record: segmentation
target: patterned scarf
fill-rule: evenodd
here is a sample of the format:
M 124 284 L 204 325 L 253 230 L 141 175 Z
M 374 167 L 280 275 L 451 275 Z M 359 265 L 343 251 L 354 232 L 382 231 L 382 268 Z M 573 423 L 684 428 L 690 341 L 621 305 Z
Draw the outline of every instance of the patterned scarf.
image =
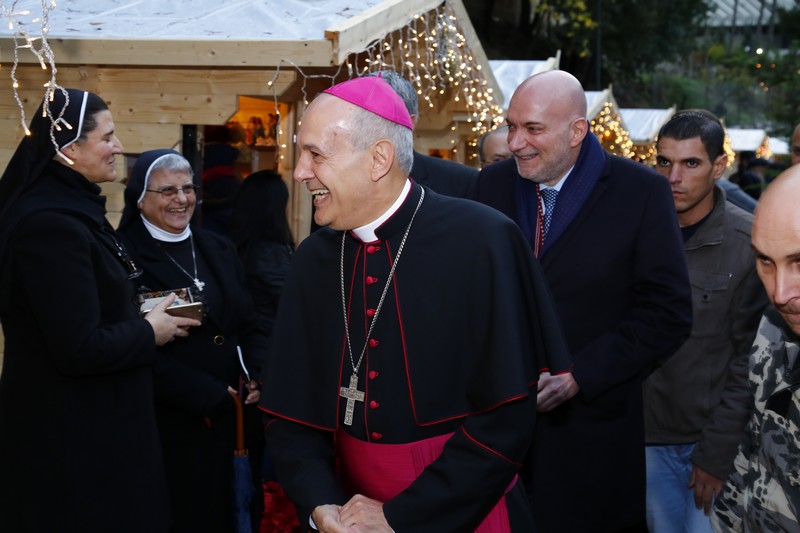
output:
M 541 245 L 538 256 L 542 257 L 578 214 L 601 176 L 606 162 L 606 154 L 596 137 L 589 132 L 583 141 L 579 156 L 573 169 L 560 191 L 546 241 Z M 518 176 L 516 187 L 517 210 L 519 214 L 519 224 L 527 238 L 532 249 L 536 250 L 537 235 L 541 235 L 540 225 L 542 222 L 540 200 L 536 183 Z

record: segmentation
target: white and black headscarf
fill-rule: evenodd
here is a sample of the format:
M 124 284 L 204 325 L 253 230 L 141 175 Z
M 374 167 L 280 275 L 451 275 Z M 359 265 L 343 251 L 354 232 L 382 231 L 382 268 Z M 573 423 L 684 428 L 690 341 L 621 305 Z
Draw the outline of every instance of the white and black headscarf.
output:
M 8 238 L 9 219 L 15 200 L 41 176 L 45 168 L 59 151 L 79 140 L 84 134 L 88 102 L 92 96 L 97 107 L 108 109 L 104 102 L 97 96 L 83 90 L 57 87 L 53 92 L 53 98 L 42 102 L 30 121 L 29 132 L 21 141 L 9 162 L 0 180 L 0 257 L 2 257 Z

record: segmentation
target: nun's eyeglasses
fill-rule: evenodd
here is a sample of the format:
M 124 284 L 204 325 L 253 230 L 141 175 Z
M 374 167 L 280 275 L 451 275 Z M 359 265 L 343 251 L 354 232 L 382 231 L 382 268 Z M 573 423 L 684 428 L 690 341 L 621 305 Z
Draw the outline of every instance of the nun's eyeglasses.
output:
M 191 184 L 187 184 L 180 187 L 172 186 L 167 186 L 156 189 L 145 189 L 147 191 L 161 194 L 163 198 L 169 199 L 173 198 L 177 195 L 179 191 L 182 191 L 184 195 L 189 196 L 195 194 L 200 187 L 199 185 Z

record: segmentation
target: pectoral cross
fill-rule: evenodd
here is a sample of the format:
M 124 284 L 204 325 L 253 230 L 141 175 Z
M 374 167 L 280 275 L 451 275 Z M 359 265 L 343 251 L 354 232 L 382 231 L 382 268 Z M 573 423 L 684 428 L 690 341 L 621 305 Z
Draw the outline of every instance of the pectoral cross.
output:
M 351 426 L 353 422 L 354 409 L 356 400 L 357 401 L 363 402 L 365 398 L 365 393 L 357 389 L 358 376 L 355 372 L 350 377 L 349 387 L 340 387 L 340 396 L 347 399 L 344 421 L 344 425 Z

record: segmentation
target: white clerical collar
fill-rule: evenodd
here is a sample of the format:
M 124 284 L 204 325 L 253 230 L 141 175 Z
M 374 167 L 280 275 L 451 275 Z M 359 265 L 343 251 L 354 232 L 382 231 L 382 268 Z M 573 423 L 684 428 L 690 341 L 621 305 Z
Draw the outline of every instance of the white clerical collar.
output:
M 382 225 L 387 220 L 398 210 L 410 192 L 411 188 L 411 181 L 407 179 L 403 188 L 398 197 L 389 209 L 384 214 L 374 221 L 368 224 L 352 230 L 353 232 L 361 241 L 366 243 L 378 240 L 376 233 L 376 229 Z
M 560 192 L 561 189 L 574 168 L 574 164 L 557 183 L 553 186 L 541 185 L 541 189 L 554 189 Z
M 154 239 L 164 242 L 180 242 L 188 238 L 191 234 L 191 230 L 190 225 L 187 225 L 181 233 L 176 234 L 165 231 L 151 223 L 140 213 L 141 218 L 145 228 Z

